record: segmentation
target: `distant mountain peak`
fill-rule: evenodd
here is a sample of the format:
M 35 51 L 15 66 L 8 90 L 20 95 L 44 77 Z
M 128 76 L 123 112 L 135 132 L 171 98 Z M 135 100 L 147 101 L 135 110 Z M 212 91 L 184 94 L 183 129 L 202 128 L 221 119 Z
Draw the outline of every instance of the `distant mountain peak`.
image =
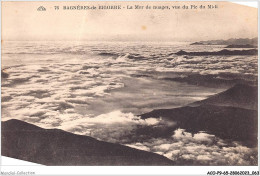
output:
M 202 41 L 191 43 L 191 45 L 250 45 L 257 46 L 258 44 L 258 38 L 256 37 L 254 38 L 232 38 L 225 40 L 214 40 Z
M 256 86 L 252 86 L 245 84 L 237 84 L 232 87 L 228 89 L 227 90 L 212 96 L 204 100 L 198 101 L 190 104 L 190 106 L 196 106 L 208 104 L 209 105 L 228 106 L 237 107 L 256 110 L 258 106 L 258 98 L 257 100 L 258 94 L 258 89 Z

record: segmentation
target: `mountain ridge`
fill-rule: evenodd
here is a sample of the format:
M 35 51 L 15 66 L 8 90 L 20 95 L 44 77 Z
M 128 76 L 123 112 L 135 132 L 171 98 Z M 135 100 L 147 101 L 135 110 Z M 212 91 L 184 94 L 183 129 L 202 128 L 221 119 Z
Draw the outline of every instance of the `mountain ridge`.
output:
M 230 50 L 224 49 L 219 51 L 215 51 L 209 52 L 210 51 L 194 52 L 187 52 L 183 50 L 181 50 L 173 54 L 179 55 L 183 55 L 196 56 L 207 56 L 211 55 L 216 56 L 235 55 L 256 55 L 258 54 L 258 50 L 256 49 L 240 50 Z
M 239 39 L 235 38 L 231 38 L 226 40 L 215 40 L 201 41 L 192 43 L 189 45 L 252 45 L 257 46 L 258 44 L 258 38 L 256 37 L 254 38 L 237 38 Z
M 10 157 L 23 160 L 41 164 L 54 166 L 57 165 L 110 165 L 125 165 L 129 166 L 148 165 L 174 165 L 173 161 L 161 155 L 136 149 L 118 144 L 111 143 L 100 141 L 88 136 L 83 136 L 74 134 L 58 129 L 44 129 L 20 120 L 12 119 L 2 123 L 2 132 L 1 136 L 2 144 L 1 149 L 3 157 L 4 156 Z
M 189 106 L 198 106 L 204 104 L 216 105 L 221 106 L 227 106 L 238 107 L 242 108 L 249 109 L 257 110 L 258 106 L 258 101 L 257 97 L 258 93 L 258 89 L 257 86 L 252 86 L 244 84 L 237 84 L 225 91 L 221 92 L 203 100 L 191 103 Z
M 176 125 L 156 132 L 157 137 L 163 136 L 170 132 L 179 128 L 185 129 L 187 131 L 193 133 L 197 133 L 201 131 L 204 131 L 210 134 L 212 134 L 222 139 L 233 141 L 238 141 L 249 147 L 253 147 L 257 146 L 257 126 L 258 122 L 257 103 L 257 87 L 242 84 L 238 84 L 218 94 L 212 96 L 204 100 L 189 104 L 185 106 L 177 108 L 167 109 L 159 109 L 140 115 L 142 119 L 151 118 L 160 118 L 163 120 L 176 123 Z M 140 134 L 147 133 L 145 130 L 140 130 Z M 245 102 L 239 102 L 243 100 Z M 150 129 L 146 129 L 147 131 Z

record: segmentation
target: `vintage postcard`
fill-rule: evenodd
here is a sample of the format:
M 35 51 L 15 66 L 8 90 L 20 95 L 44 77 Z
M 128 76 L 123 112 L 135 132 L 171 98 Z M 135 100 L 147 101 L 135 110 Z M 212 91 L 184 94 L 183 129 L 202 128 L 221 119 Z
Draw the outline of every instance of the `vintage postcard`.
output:
M 1 53 L 1 154 L 3 158 L 25 161 L 43 169 L 42 174 L 47 170 L 45 166 L 169 166 L 172 171 L 179 166 L 242 166 L 227 170 L 208 169 L 201 174 L 216 175 L 257 175 L 258 157 L 258 8 L 225 1 L 184 1 L 170 2 L 140 1 L 116 2 L 108 1 L 84 2 L 4 1 L 1 6 L 2 18 Z M 19 173 L 6 166 L 1 174 Z M 21 175 L 26 175 L 20 166 Z M 38 173 L 27 173 L 31 176 Z M 183 174 L 190 171 L 184 169 Z

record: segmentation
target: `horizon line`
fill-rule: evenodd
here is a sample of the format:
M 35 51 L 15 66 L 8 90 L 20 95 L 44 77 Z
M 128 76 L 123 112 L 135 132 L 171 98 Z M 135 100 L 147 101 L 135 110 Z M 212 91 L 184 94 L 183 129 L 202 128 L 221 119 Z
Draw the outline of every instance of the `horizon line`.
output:
M 166 40 L 158 40 L 154 39 L 148 40 L 140 40 L 122 39 L 88 39 L 83 39 L 81 40 L 73 39 L 59 40 L 61 39 L 55 40 L 46 40 L 42 39 L 34 40 L 11 40 L 13 39 L 6 40 L 2 40 L 2 44 L 4 42 L 17 42 L 32 41 L 36 42 L 53 41 L 63 41 L 80 42 L 88 41 L 95 42 L 114 42 L 112 41 L 121 42 L 193 42 L 210 41 L 222 40 L 239 39 L 254 39 L 259 37 L 257 36 L 255 37 L 239 38 L 231 37 L 233 38 L 223 39 L 217 39 L 195 40 L 194 39 L 188 40 L 170 40 L 172 39 Z

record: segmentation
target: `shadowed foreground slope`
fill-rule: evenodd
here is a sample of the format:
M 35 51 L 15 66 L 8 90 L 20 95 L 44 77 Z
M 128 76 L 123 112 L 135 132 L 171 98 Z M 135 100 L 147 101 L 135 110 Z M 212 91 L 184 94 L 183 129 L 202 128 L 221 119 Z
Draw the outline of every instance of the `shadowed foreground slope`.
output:
M 122 145 L 99 141 L 91 137 L 85 136 L 77 135 L 57 129 L 44 129 L 22 121 L 13 119 L 2 123 L 2 147 L 1 145 L 2 155 L 45 165 L 173 165 L 174 162 L 160 155 L 127 147 Z

